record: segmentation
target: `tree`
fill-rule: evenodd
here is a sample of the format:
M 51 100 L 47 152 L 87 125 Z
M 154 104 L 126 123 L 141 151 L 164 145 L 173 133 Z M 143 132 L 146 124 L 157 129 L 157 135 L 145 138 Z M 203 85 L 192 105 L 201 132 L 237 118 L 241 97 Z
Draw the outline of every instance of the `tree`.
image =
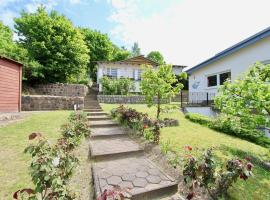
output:
M 32 82 L 30 81 L 37 78 L 40 76 L 39 70 L 40 68 L 40 64 L 31 58 L 30 57 L 27 50 L 20 46 L 15 42 L 13 40 L 13 33 L 11 29 L 7 26 L 5 26 L 0 20 L 0 39 L 1 37 L 0 44 L 0 55 L 13 59 L 20 62 L 24 65 L 23 70 L 23 79 L 28 82 Z
M 35 13 L 28 13 L 24 11 L 21 13 L 21 17 L 15 19 L 15 27 L 20 39 L 20 43 L 28 52 L 31 58 L 39 62 L 42 66 L 40 70 L 42 76 L 39 81 L 46 82 L 67 82 L 78 79 L 85 74 L 87 64 L 89 60 L 88 49 L 85 44 L 83 36 L 78 29 L 73 26 L 72 22 L 62 15 L 60 15 L 55 11 L 47 13 L 44 7 L 39 7 Z
M 136 42 L 135 42 L 132 47 L 131 50 L 132 52 L 132 56 L 135 56 L 133 57 L 141 55 L 141 49 L 139 48 L 139 44 Z
M 131 57 L 131 55 L 130 51 L 129 51 L 122 47 L 123 48 L 120 48 L 115 45 L 114 44 L 113 56 L 111 61 L 119 61 L 127 59 L 127 58 Z
M 113 55 L 113 51 L 114 49 L 113 44 L 107 34 L 102 34 L 101 32 L 87 28 L 82 28 L 81 30 L 85 38 L 85 40 L 86 44 L 90 51 L 89 50 L 90 61 L 88 64 L 88 71 L 90 74 L 90 76 L 95 82 L 96 78 L 96 61 L 108 61 L 112 59 Z
M 240 120 L 241 125 L 246 128 L 251 128 L 255 129 L 261 126 L 270 125 L 269 121 L 270 111 L 270 65 L 265 65 L 261 63 L 256 63 L 249 70 L 246 75 L 236 80 L 232 83 L 229 81 L 225 82 L 223 86 L 219 90 L 218 94 L 215 99 L 215 103 L 218 108 L 224 113 L 230 117 L 235 117 Z
M 147 56 L 147 58 L 159 64 L 160 65 L 165 64 L 164 58 L 160 52 L 158 51 L 151 51 Z
M 173 73 L 172 66 L 170 65 L 162 65 L 155 69 L 154 70 L 152 66 L 148 65 L 144 66 L 144 71 L 142 75 L 141 87 L 142 93 L 145 97 L 147 103 L 149 107 L 153 106 L 155 103 L 157 107 L 157 112 L 156 116 L 158 120 L 160 116 L 161 106 L 162 100 L 168 99 L 175 96 L 177 94 L 178 94 L 183 87 L 183 84 L 179 83 L 175 85 L 175 87 L 171 86 L 177 82 L 177 80 L 175 74 Z M 181 76 L 185 79 L 186 75 L 184 72 Z

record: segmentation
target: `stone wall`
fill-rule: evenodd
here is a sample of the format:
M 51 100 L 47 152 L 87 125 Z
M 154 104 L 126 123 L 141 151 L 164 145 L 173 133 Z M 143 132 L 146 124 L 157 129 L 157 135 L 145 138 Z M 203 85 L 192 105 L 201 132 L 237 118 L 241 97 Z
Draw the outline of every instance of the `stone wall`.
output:
M 84 97 L 75 97 L 59 96 L 39 95 L 23 95 L 22 98 L 22 111 L 31 111 L 50 110 L 72 110 L 74 109 L 74 105 L 76 104 L 78 105 L 78 109 L 83 109 L 84 107 Z
M 58 83 L 60 84 L 45 84 L 37 85 L 32 88 L 29 93 L 29 95 L 41 95 L 60 96 L 69 96 L 74 97 L 78 96 L 83 97 L 88 93 L 88 87 L 84 85 L 80 84 L 64 84 Z
M 145 97 L 141 95 L 132 95 L 128 96 L 122 95 L 98 95 L 97 98 L 100 103 L 120 104 L 141 104 L 145 103 Z M 167 100 L 162 100 L 162 103 L 168 103 L 170 102 L 168 98 Z

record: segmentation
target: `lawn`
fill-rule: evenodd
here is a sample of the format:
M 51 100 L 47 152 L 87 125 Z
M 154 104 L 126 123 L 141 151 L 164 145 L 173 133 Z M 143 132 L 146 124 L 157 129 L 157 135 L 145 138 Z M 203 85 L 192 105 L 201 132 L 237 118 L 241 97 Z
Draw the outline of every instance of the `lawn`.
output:
M 22 152 L 28 144 L 28 135 L 33 132 L 40 132 L 44 136 L 54 142 L 60 135 L 60 126 L 66 122 L 69 115 L 71 111 L 53 111 L 51 112 L 41 112 L 35 113 L 23 120 L 13 124 L 8 125 L 4 127 L 0 128 L 0 138 L 1 136 L 0 145 L 0 199 L 12 199 L 12 195 L 16 190 L 27 187 L 32 187 L 31 177 L 28 172 L 28 167 L 30 163 L 30 157 Z
M 183 147 L 186 145 L 190 145 L 198 148 L 198 151 L 203 151 L 203 149 L 210 147 L 216 147 L 215 155 L 218 160 L 225 160 L 237 156 L 241 157 L 245 154 L 249 154 L 263 159 L 269 156 L 269 150 L 265 148 L 244 140 L 220 133 L 195 123 L 191 122 L 185 118 L 182 112 L 176 110 L 171 113 L 162 114 L 162 117 L 167 117 L 179 119 L 180 125 L 177 127 L 171 127 L 163 128 L 161 132 L 161 142 L 171 141 L 174 150 L 183 151 Z M 247 182 L 242 181 L 238 181 L 230 191 L 232 199 L 242 200 L 243 199 L 247 200 L 270 199 L 270 172 L 260 167 L 255 165 L 254 170 L 254 177 L 250 178 Z M 137 104 L 129 104 L 128 106 L 145 113 L 147 112 L 149 116 L 154 117 L 156 112 L 155 107 L 149 108 L 145 105 Z M 102 104 L 103 109 L 108 113 L 113 108 L 119 106 L 115 104 Z

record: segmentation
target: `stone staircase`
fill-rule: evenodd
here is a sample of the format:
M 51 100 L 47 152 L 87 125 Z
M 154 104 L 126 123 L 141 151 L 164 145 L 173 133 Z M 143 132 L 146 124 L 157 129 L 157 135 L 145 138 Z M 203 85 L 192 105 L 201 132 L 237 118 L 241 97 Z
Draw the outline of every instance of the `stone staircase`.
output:
M 113 189 L 114 186 L 120 186 L 123 190 L 128 189 L 129 193 L 125 193 L 128 198 L 139 200 L 147 199 L 148 200 L 168 197 L 177 192 L 177 182 L 172 178 L 166 174 L 151 161 L 144 156 L 144 149 L 137 143 L 131 139 L 129 137 L 125 128 L 121 127 L 118 123 L 114 121 L 104 112 L 102 110 L 96 98 L 96 94 L 92 91 L 85 99 L 85 111 L 88 115 L 89 125 L 91 128 L 90 153 L 93 161 L 92 170 L 96 197 L 100 195 L 105 189 Z

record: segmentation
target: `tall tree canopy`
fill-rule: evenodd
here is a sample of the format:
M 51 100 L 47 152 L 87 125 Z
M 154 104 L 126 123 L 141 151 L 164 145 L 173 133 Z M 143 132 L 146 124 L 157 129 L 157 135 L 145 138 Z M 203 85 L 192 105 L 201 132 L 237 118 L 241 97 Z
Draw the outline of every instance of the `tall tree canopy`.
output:
M 96 61 L 117 61 L 125 59 L 130 55 L 130 52 L 126 50 L 118 48 L 116 45 L 114 45 L 110 39 L 107 34 L 104 34 L 98 31 L 89 29 L 90 28 L 81 28 L 81 30 L 85 38 L 85 40 L 86 44 L 90 51 L 89 50 L 90 61 L 88 65 L 88 69 L 90 74 L 90 77 L 94 80 L 96 80 Z
M 259 126 L 269 126 L 270 124 L 270 65 L 264 65 L 261 63 L 256 63 L 248 72 L 245 76 L 240 78 L 236 80 L 232 83 L 228 81 L 221 87 L 215 101 L 216 106 L 224 113 L 230 116 L 237 117 L 243 127 L 244 126 L 248 128 L 256 128 Z
M 141 55 L 141 48 L 140 50 L 138 42 L 135 42 L 132 47 L 131 50 L 132 52 L 132 56 L 137 56 Z
M 0 20 L 0 55 L 16 60 L 24 64 L 23 70 L 24 70 L 23 76 L 24 80 L 30 81 L 34 79 L 40 75 L 39 70 L 40 64 L 31 58 L 30 58 L 27 50 L 19 45 L 15 42 L 13 40 L 13 33 L 11 29 L 7 26 L 5 26 Z
M 158 51 L 152 51 L 147 55 L 147 59 L 148 58 L 157 63 L 161 65 L 164 64 L 165 64 L 164 58 L 162 54 Z
M 54 11 L 47 13 L 44 7 L 39 7 L 35 13 L 27 13 L 23 11 L 20 17 L 15 19 L 15 27 L 20 39 L 20 43 L 28 52 L 30 56 L 41 64 L 40 73 L 43 75 L 39 77 L 39 81 L 46 82 L 68 82 L 78 78 L 83 74 L 84 74 L 89 60 L 88 49 L 84 41 L 83 35 L 81 33 L 65 16 L 61 15 Z

